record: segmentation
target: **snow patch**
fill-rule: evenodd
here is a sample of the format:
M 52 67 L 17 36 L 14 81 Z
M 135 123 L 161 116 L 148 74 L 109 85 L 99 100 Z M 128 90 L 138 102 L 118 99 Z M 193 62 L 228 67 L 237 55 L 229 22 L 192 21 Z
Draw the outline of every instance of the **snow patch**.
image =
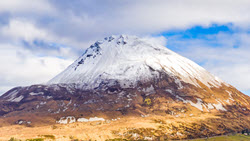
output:
M 232 96 L 232 92 L 231 92 L 227 90 L 226 91 L 229 95 L 229 99 L 233 101 L 235 101 Z
M 77 121 L 80 122 L 85 122 L 98 121 L 105 121 L 105 119 L 104 118 L 92 117 L 88 118 L 90 119 L 82 118 L 78 118 Z
M 56 123 L 63 124 L 73 123 L 76 122 L 76 118 L 73 116 L 69 116 L 65 117 L 61 117 L 60 120 L 56 121 Z
M 54 97 L 52 96 L 46 96 L 46 99 L 50 99 Z
M 141 117 L 149 117 L 149 114 L 145 115 L 141 114 Z
M 83 118 L 79 118 L 78 117 L 77 122 L 89 122 L 89 119 Z
M 229 104 L 231 104 L 229 99 L 227 100 L 223 100 Z
M 178 89 L 182 89 L 183 87 L 183 86 L 180 80 L 179 79 L 175 79 L 175 83 L 178 85 Z
M 31 124 L 32 122 L 31 121 L 19 120 L 14 123 L 21 125 L 24 124 Z
M 214 109 L 213 105 L 210 103 L 208 103 L 207 106 L 208 110 L 210 110 Z
M 44 105 L 48 102 L 45 101 L 44 102 L 40 102 L 40 105 Z
M 183 134 L 179 132 L 177 132 L 176 135 L 179 136 L 183 136 Z
M 20 96 L 12 99 L 7 100 L 7 101 L 14 102 L 19 102 L 25 97 L 21 95 Z
M 217 104 L 213 104 L 213 105 L 217 110 L 226 111 L 227 111 L 220 102 L 221 101 L 215 100 L 219 103 Z
M 153 138 L 151 137 L 146 137 L 148 136 L 144 137 L 144 140 L 153 140 Z
M 173 94 L 173 91 L 169 89 L 167 89 L 164 91 L 171 93 L 169 94 Z
M 38 95 L 43 95 L 45 93 L 43 92 L 30 92 L 29 94 L 33 96 Z
M 199 98 L 195 98 L 197 99 L 197 103 L 193 103 L 192 101 L 188 100 L 186 100 L 182 98 L 177 95 L 176 94 L 176 98 L 177 98 L 183 102 L 184 103 L 188 103 L 192 106 L 195 107 L 200 110 L 203 111 L 203 105 L 205 105 L 201 102 L 204 102 Z
M 144 88 L 141 90 L 147 94 L 145 95 L 149 95 L 155 93 L 155 90 L 153 86 L 151 85 L 150 87 Z
M 55 112 L 53 113 L 57 114 L 60 113 L 61 109 L 59 109 Z
M 10 101 L 15 98 L 18 92 L 18 90 L 15 90 L 11 92 L 6 96 L 4 97 L 6 98 L 10 98 L 6 101 Z

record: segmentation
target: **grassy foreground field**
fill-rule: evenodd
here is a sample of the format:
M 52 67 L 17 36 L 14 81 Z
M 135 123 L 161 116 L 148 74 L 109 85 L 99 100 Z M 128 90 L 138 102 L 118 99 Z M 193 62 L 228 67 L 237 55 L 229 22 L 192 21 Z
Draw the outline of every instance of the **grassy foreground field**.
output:
M 78 122 L 67 124 L 56 124 L 50 125 L 32 126 L 18 125 L 0 126 L 0 141 L 21 141 L 44 141 L 48 140 L 69 141 L 90 141 L 104 141 L 108 140 L 113 141 L 123 141 L 124 139 L 131 140 L 168 140 L 172 139 L 179 140 L 184 140 L 188 138 L 197 138 L 209 136 L 213 136 L 225 134 L 230 133 L 229 131 L 236 132 L 233 127 L 237 126 L 237 122 L 231 122 L 227 120 L 223 120 L 218 116 L 208 113 L 206 114 L 198 115 L 187 117 L 158 116 L 138 117 L 125 117 L 115 120 L 104 121 L 82 122 Z M 212 141 L 232 141 L 236 140 L 243 141 L 250 141 L 250 136 L 246 136 L 238 134 L 234 135 L 212 137 L 208 139 L 197 139 L 193 141 L 203 141 L 207 140 Z M 227 127 L 227 129 L 233 129 L 226 132 L 223 127 Z
M 213 137 L 206 139 L 201 139 L 187 140 L 185 141 L 250 141 L 250 136 L 248 136 L 240 134 L 235 134 L 237 135 L 222 136 Z
M 199 139 L 187 140 L 183 140 L 186 141 L 250 141 L 250 136 L 246 136 L 241 134 L 238 134 L 234 135 L 229 135 L 213 137 L 206 139 Z M 42 138 L 30 139 L 25 140 L 27 141 L 39 141 L 54 140 L 54 138 L 52 137 L 40 137 Z M 8 141 L 21 141 L 21 140 L 14 138 L 10 138 L 10 140 Z M 68 140 L 77 141 L 82 141 L 80 140 L 70 139 Z M 117 140 L 114 141 L 124 141 L 126 140 L 122 140 L 117 139 Z M 126 141 L 128 141 L 127 139 Z

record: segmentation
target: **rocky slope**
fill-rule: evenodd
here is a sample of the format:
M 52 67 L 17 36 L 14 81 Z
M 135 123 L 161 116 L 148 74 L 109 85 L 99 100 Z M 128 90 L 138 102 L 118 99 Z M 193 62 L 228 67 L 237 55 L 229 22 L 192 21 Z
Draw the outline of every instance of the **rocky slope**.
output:
M 173 139 L 203 137 L 239 131 L 245 128 L 250 128 L 250 98 L 239 91 L 232 86 L 224 82 L 190 60 L 179 55 L 162 46 L 150 41 L 132 36 L 121 35 L 108 37 L 91 45 L 75 62 L 45 85 L 34 85 L 26 87 L 17 87 L 10 90 L 0 97 L 0 121 L 1 126 L 25 125 L 34 127 L 55 124 L 60 124 L 89 123 L 98 122 L 99 127 L 112 123 L 111 121 L 121 120 L 120 124 L 118 129 L 110 129 L 110 133 L 100 139 L 120 138 L 135 139 L 145 139 L 146 136 L 150 139 L 169 138 Z M 133 126 L 134 118 L 138 119 L 137 123 L 142 122 L 141 126 Z M 178 119 L 189 119 L 193 122 L 182 122 Z M 143 124 L 151 124 L 149 127 Z

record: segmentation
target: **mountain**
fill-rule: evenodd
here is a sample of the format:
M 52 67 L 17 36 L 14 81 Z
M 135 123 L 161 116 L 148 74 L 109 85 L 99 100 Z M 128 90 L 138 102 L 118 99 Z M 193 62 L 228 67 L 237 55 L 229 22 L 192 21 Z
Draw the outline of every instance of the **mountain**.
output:
M 232 86 L 211 74 L 203 68 L 192 61 L 175 53 L 167 48 L 152 41 L 132 36 L 123 35 L 119 36 L 111 36 L 96 42 L 87 49 L 76 61 L 46 84 L 27 86 L 29 87 L 17 87 L 10 90 L 0 97 L 0 130 L 4 131 L 7 127 L 11 127 L 12 133 L 19 132 L 14 127 L 18 126 L 25 127 L 25 131 L 30 131 L 34 128 L 42 127 L 51 133 L 55 134 L 57 139 L 73 135 L 85 140 L 93 139 L 98 140 L 115 139 L 115 138 L 135 140 L 143 139 L 148 140 L 181 139 L 203 137 L 218 135 L 241 131 L 246 128 L 250 128 L 250 97 L 242 93 Z M 26 132 L 22 134 L 30 137 L 43 134 L 48 132 L 40 130 L 32 134 Z M 0 137 L 13 134 L 0 133 Z M 57 133 L 63 131 L 63 135 Z M 50 125 L 53 125 L 52 130 Z
M 119 37 L 111 36 L 90 46 L 83 55 L 79 58 L 63 72 L 51 80 L 50 80 L 48 84 L 57 84 L 62 83 L 66 84 L 73 83 L 85 85 L 86 87 L 91 89 L 99 86 L 102 82 L 109 82 L 112 86 L 112 82 L 117 82 L 121 87 L 125 88 L 136 87 L 138 81 L 145 82 L 152 80 L 154 78 L 159 78 L 159 71 L 175 77 L 180 77 L 175 79 L 178 81 L 183 81 L 199 87 L 198 81 L 200 81 L 208 87 L 215 86 L 221 86 L 222 83 L 227 84 L 212 75 L 200 66 L 189 60 L 175 53 L 163 46 L 135 37 L 122 35 Z

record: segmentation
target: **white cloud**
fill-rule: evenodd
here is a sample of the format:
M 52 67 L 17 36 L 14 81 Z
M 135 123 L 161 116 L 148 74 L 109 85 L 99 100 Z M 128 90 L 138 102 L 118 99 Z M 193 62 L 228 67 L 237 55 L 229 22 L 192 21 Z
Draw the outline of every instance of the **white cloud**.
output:
M 72 39 L 55 35 L 54 33 L 49 31 L 45 28 L 39 27 L 34 23 L 32 21 L 28 21 L 23 19 L 10 19 L 9 24 L 2 27 L 0 27 L 0 30 L 2 37 L 6 39 L 10 43 L 20 44 L 20 43 L 24 41 L 38 48 L 34 50 L 36 53 L 41 54 L 57 56 L 67 57 L 72 58 L 77 58 L 79 54 L 71 50 L 74 50 L 68 46 L 66 47 L 61 47 L 64 45 L 76 45 L 82 47 L 82 51 L 88 47 L 89 46 L 89 42 L 76 42 Z M 54 43 L 58 43 L 60 47 L 58 50 L 53 50 L 53 48 L 47 48 L 43 49 L 43 47 L 39 47 L 39 45 L 34 45 L 34 43 L 32 43 L 36 40 L 41 41 L 46 43 L 49 45 L 48 46 L 53 44 Z
M 50 1 L 49 5 L 52 7 L 53 11 L 43 17 L 39 17 L 46 20 L 42 22 L 34 18 L 38 24 L 58 37 L 64 42 L 71 43 L 73 46 L 78 47 L 89 41 L 93 41 L 114 34 L 135 34 L 141 36 L 160 33 L 167 30 L 178 29 L 186 29 L 196 25 L 209 26 L 214 23 L 221 24 L 233 23 L 235 25 L 242 28 L 249 28 L 250 20 L 250 7 L 249 9 L 250 1 L 248 0 L 205 0 L 201 1 L 193 0 L 142 0 L 129 1 L 125 0 L 117 1 L 110 0 L 98 1 L 93 0 L 77 1 Z M 17 14 L 20 18 L 23 14 Z M 23 15 L 27 18 L 29 16 Z
M 195 25 L 199 25 L 208 26 L 213 23 L 223 24 L 228 23 L 233 23 L 241 25 L 245 24 L 250 22 L 250 16 L 246 13 L 250 12 L 249 5 L 250 5 L 250 1 L 244 0 L 219 0 L 205 0 L 201 1 L 193 0 L 157 0 L 153 1 L 147 0 L 140 0 L 140 1 L 123 10 L 123 16 L 122 21 L 126 20 L 128 22 L 123 22 L 127 25 L 133 25 L 133 28 L 138 28 L 142 30 L 151 32 L 160 31 L 168 29 L 178 28 L 182 28 L 184 29 Z
M 2 7 L 8 7 L 2 11 L 12 11 L 12 9 L 18 9 L 38 11 L 44 14 L 35 16 L 33 11 L 29 15 L 21 10 L 12 14 L 16 18 L 33 19 L 34 23 L 40 25 L 39 28 L 44 28 L 55 36 L 60 37 L 60 41 L 70 43 L 74 46 L 79 46 L 91 40 L 92 41 L 114 34 L 125 34 L 148 35 L 174 29 L 185 29 L 197 25 L 208 26 L 214 23 L 221 24 L 232 23 L 237 26 L 249 28 L 250 20 L 250 7 L 249 9 L 250 1 L 248 0 L 205 0 L 201 1 L 193 0 L 141 0 L 129 1 L 125 0 L 117 1 L 109 0 L 97 1 L 93 0 L 77 1 L 66 1 L 62 0 L 58 1 L 47 1 L 43 0 L 39 1 L 27 0 L 21 2 L 18 0 L 13 0 L 9 2 L 2 2 Z
M 46 82 L 53 77 L 66 68 L 69 64 L 73 62 L 73 60 L 67 59 L 62 59 L 54 57 L 40 57 L 33 55 L 30 51 L 20 47 L 11 45 L 9 44 L 0 44 L 0 62 L 1 66 L 0 69 L 1 83 L 0 92 L 4 91 L 8 88 L 15 86 L 24 85 L 29 85 L 39 83 L 44 83 Z
M 250 18 L 248 13 L 250 12 L 249 5 L 250 5 L 250 1 L 246 0 L 219 0 L 202 0 L 204 1 L 190 0 L 139 0 L 131 2 L 125 1 L 121 4 L 120 2 L 108 1 L 110 5 L 110 9 L 104 8 L 108 5 L 103 5 L 103 7 L 100 7 L 100 12 L 95 15 L 92 14 L 87 11 L 83 11 L 83 15 L 92 15 L 92 17 L 85 18 L 80 14 L 75 13 L 78 12 L 82 12 L 77 10 L 74 14 L 66 14 L 66 16 L 73 17 L 76 25 L 81 23 L 82 27 L 79 31 L 83 32 L 84 30 L 91 31 L 96 34 L 115 33 L 123 32 L 128 33 L 145 34 L 161 32 L 166 30 L 173 29 L 185 29 L 197 25 L 208 26 L 214 23 L 221 24 L 229 23 L 233 23 L 240 26 L 248 26 L 250 22 Z M 74 11 L 73 9 L 68 9 Z M 94 7 L 94 5 L 90 5 Z M 92 3 L 96 4 L 95 2 Z
M 141 36 L 156 34 L 167 30 L 178 29 L 186 29 L 196 25 L 208 26 L 214 23 L 220 24 L 231 23 L 237 26 L 249 28 L 250 20 L 250 7 L 249 9 L 250 1 L 248 0 L 206 0 L 202 1 L 192 0 L 143 0 L 129 1 L 125 0 L 117 1 L 108 0 L 100 1 L 91 0 L 81 1 L 44 1 L 34 1 L 30 0 L 22 1 L 14 0 L 10 2 L 2 2 L 4 6 L 9 7 L 9 11 L 12 9 L 19 9 L 39 11 L 44 14 L 35 15 L 36 12 L 30 12 L 30 16 L 21 10 L 12 14 L 9 25 L 7 29 L 9 34 L 15 35 L 15 31 L 18 32 L 16 36 L 21 34 L 24 37 L 28 39 L 32 39 L 36 37 L 44 38 L 72 46 L 76 48 L 87 48 L 90 43 L 106 36 L 109 36 L 113 34 L 135 34 Z M 26 8 L 27 5 L 33 5 L 34 8 Z M 3 10 L 8 12 L 8 7 Z M 27 33 L 31 30 L 31 34 Z
M 9 37 L 13 39 L 20 40 L 25 40 L 30 42 L 34 40 L 35 39 L 44 39 L 51 40 L 48 33 L 47 33 L 43 30 L 36 27 L 31 23 L 26 21 L 23 21 L 15 19 L 11 19 L 8 25 L 2 27 L 2 34 Z
M 47 0 L 1 0 L 0 3 L 0 12 L 6 12 L 4 11 L 13 12 L 35 12 L 37 13 L 44 12 L 48 13 L 53 11 L 53 9 L 51 5 L 49 4 Z
M 159 44 L 165 46 L 166 46 L 167 42 L 167 39 L 163 36 L 153 36 L 155 37 L 151 36 L 146 36 L 142 37 L 143 39 L 149 41 L 153 43 Z

